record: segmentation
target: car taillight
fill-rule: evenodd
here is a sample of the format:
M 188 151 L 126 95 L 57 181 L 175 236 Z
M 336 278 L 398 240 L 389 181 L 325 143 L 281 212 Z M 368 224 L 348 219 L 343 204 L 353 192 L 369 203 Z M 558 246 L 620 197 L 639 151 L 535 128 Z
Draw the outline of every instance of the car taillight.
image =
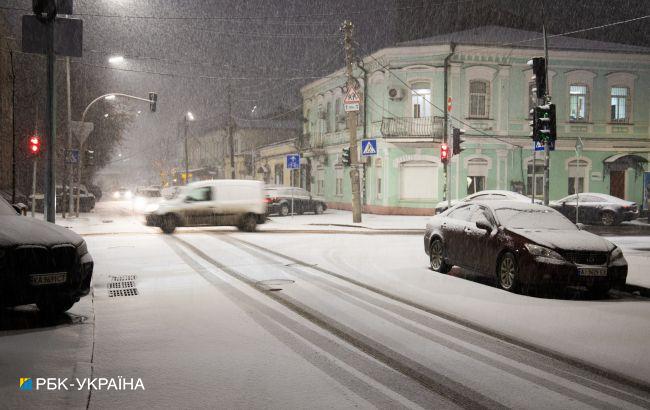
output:
M 264 202 L 269 203 L 273 202 L 271 200 L 271 198 L 267 197 L 264 199 Z

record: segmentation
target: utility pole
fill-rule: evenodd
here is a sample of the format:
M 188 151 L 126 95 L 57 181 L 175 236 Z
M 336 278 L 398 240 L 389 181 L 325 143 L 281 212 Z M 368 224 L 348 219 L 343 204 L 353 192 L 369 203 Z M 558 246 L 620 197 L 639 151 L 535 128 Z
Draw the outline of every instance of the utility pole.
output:
M 189 167 L 188 144 L 188 116 L 189 115 L 185 114 L 184 119 L 184 140 L 185 162 L 185 184 L 186 186 L 189 182 Z
M 231 175 L 231 179 L 236 179 L 235 161 L 234 163 L 235 152 L 234 145 L 233 126 L 232 111 L 231 88 L 229 83 L 228 88 L 227 98 L 228 108 L 228 129 L 229 149 L 230 153 Z
M 544 205 L 549 205 L 549 190 L 550 186 L 549 175 L 550 151 L 550 145 L 551 141 L 547 139 L 544 144 L 544 174 L 543 179 L 544 187 L 544 191 L 543 199 Z M 548 82 L 548 67 L 549 63 L 548 56 L 548 52 L 547 35 L 545 27 L 545 23 L 544 6 L 542 1 L 543 34 L 544 40 L 545 66 L 545 77 Z M 543 105 L 550 104 L 551 99 L 548 93 L 548 86 L 545 92 Z
M 55 26 L 54 17 L 46 23 L 47 27 L 47 114 L 45 132 L 45 147 L 46 157 L 44 201 L 44 206 L 45 220 L 54 224 L 56 216 L 55 214 L 56 196 L 55 187 L 56 133 L 55 78 L 54 30 Z
M 16 146 L 15 123 L 15 76 L 13 55 L 13 51 L 14 50 L 10 49 L 11 76 L 12 82 L 12 203 L 16 203 Z M 33 198 L 31 202 L 34 202 Z
M 71 154 L 72 144 L 72 129 L 71 106 L 71 93 L 70 70 L 70 58 L 66 56 L 66 82 L 67 104 L 67 148 L 66 152 Z M 62 217 L 66 218 L 66 198 L 68 201 L 68 212 L 72 214 L 73 204 L 73 194 L 72 190 L 73 168 L 72 164 L 68 164 L 67 157 L 66 159 L 64 154 L 64 166 L 68 172 L 68 179 L 67 190 L 64 183 L 63 192 Z
M 350 153 L 350 175 L 352 195 L 352 203 L 353 223 L 360 223 L 362 220 L 361 211 L 360 188 L 357 140 L 356 134 L 357 130 L 357 110 L 351 110 L 347 111 L 347 117 L 349 133 Z M 354 27 L 351 21 L 345 20 L 340 30 L 344 32 L 344 42 L 346 66 L 348 92 L 353 89 L 356 89 L 357 83 L 353 75 L 354 51 L 352 36 Z

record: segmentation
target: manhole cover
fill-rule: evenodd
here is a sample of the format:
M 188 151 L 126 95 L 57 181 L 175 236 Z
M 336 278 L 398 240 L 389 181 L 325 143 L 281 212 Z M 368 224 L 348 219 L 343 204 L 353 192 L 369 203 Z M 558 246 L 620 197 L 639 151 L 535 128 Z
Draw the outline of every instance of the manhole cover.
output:
M 257 286 L 265 290 L 272 291 L 277 291 L 282 290 L 284 286 L 295 283 L 295 281 L 287 279 L 272 279 L 270 280 L 265 280 L 256 282 L 256 286 Z
M 128 288 L 126 289 L 109 289 L 108 297 L 112 297 L 133 296 L 137 296 L 138 292 L 137 288 Z
M 106 219 L 101 221 L 103 222 L 101 223 L 111 223 L 114 221 L 110 219 Z
M 127 281 L 133 281 L 136 279 L 136 275 L 109 275 L 109 279 L 114 282 Z
M 117 289 L 134 288 L 135 286 L 135 282 L 133 281 L 122 281 L 118 282 L 109 282 L 108 284 L 108 288 L 111 289 Z

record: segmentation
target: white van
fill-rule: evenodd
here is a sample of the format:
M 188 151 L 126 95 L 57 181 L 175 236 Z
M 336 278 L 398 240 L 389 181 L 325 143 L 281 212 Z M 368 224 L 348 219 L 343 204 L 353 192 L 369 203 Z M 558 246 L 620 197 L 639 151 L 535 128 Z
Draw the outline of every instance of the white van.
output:
M 258 222 L 263 223 L 266 215 L 266 206 L 263 182 L 251 180 L 209 180 L 192 183 L 182 188 L 174 198 L 160 202 L 156 209 L 150 209 L 146 214 L 147 225 L 160 227 L 166 233 L 173 233 L 176 227 L 189 226 L 236 226 L 241 230 L 251 232 L 255 230 Z

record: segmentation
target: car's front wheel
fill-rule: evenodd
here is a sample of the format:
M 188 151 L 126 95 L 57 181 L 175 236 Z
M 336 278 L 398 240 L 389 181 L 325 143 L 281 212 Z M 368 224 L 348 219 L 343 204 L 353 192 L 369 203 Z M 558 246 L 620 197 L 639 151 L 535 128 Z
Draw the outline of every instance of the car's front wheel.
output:
M 289 206 L 286 204 L 282 204 L 280 210 L 280 216 L 282 216 L 284 217 L 289 215 Z
M 515 257 L 511 252 L 505 252 L 499 260 L 497 268 L 498 282 L 499 286 L 503 289 L 512 292 L 517 292 L 520 284 L 519 282 L 518 267 Z
M 616 216 L 614 212 L 608 211 L 604 211 L 601 215 L 601 221 L 602 225 L 607 226 L 611 226 L 615 224 L 616 222 Z
M 446 273 L 451 270 L 452 266 L 448 264 L 445 260 L 444 255 L 444 246 L 442 240 L 437 238 L 432 241 L 430 249 L 430 266 L 432 270 L 442 273 Z
M 318 203 L 315 208 L 315 214 L 323 214 L 324 210 L 323 205 L 320 203 Z
M 176 227 L 176 219 L 174 215 L 165 215 L 162 219 L 161 227 L 162 231 L 166 234 L 171 234 L 175 231 Z
M 246 214 L 248 215 L 243 216 L 241 221 L 239 225 L 238 224 L 238 229 L 247 232 L 253 232 L 256 230 L 257 222 L 257 218 L 255 215 L 251 214 Z

